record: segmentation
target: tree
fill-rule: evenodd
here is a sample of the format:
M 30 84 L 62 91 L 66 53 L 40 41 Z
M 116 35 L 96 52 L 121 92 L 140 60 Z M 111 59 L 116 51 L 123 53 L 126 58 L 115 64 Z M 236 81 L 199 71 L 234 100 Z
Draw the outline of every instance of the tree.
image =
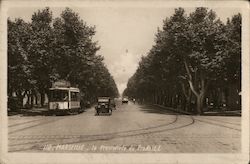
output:
M 61 16 L 53 20 L 52 13 L 48 7 L 42 10 L 39 10 L 32 15 L 32 21 L 27 23 L 20 19 L 14 21 L 8 20 L 8 94 L 11 95 L 14 91 L 20 98 L 21 101 L 26 94 L 33 103 L 32 98 L 39 92 L 41 96 L 41 105 L 44 105 L 44 97 L 52 83 L 60 79 L 70 81 L 71 84 L 80 88 L 86 101 L 95 101 L 98 95 L 108 95 L 114 97 L 118 95 L 118 91 L 113 78 L 104 64 L 102 56 L 95 54 L 101 48 L 92 39 L 95 34 L 95 27 L 88 26 L 79 16 L 78 14 L 67 8 L 62 12 Z
M 61 79 L 69 80 L 73 84 L 78 85 L 81 90 L 84 91 L 84 95 L 88 100 L 92 101 L 96 100 L 97 95 L 102 95 L 108 93 L 113 96 L 117 96 L 117 89 L 113 79 L 106 68 L 103 63 L 103 58 L 95 53 L 101 48 L 96 44 L 98 43 L 91 40 L 95 33 L 95 27 L 86 26 L 88 25 L 84 21 L 80 19 L 79 15 L 67 7 L 62 13 L 60 18 L 55 19 L 54 24 L 53 22 L 54 32 L 53 32 L 55 39 L 53 46 L 55 51 L 54 54 L 56 54 L 54 61 L 55 61 L 54 66 L 55 65 Z M 100 93 L 100 89 L 106 91 Z
M 19 99 L 20 102 L 22 102 L 24 96 L 26 95 L 27 91 L 31 86 L 31 82 L 30 73 L 27 67 L 27 43 L 30 38 L 29 35 L 31 29 L 28 23 L 26 23 L 21 19 L 16 19 L 12 22 L 9 18 L 8 21 L 8 96 L 11 97 L 13 93 L 15 93 Z
M 232 20 L 228 20 L 226 25 L 221 22 L 216 16 L 215 12 L 202 7 L 197 9 L 187 16 L 182 8 L 175 9 L 175 13 L 171 17 L 164 20 L 162 30 L 158 30 L 156 35 L 155 44 L 150 51 L 147 56 L 142 58 L 136 73 L 130 79 L 125 93 L 132 96 L 138 96 L 142 92 L 142 98 L 147 97 L 146 91 L 153 93 L 154 103 L 166 105 L 174 107 L 181 103 L 184 109 L 192 108 L 193 100 L 195 100 L 197 113 L 201 114 L 203 110 L 204 99 L 207 94 L 207 88 L 214 90 L 220 89 L 222 83 L 225 87 L 225 81 L 234 81 L 240 83 L 240 65 L 241 43 L 240 39 L 241 33 L 241 16 L 237 15 L 233 16 Z M 237 67 L 231 68 L 233 63 Z
M 241 75 L 241 29 L 241 20 L 242 22 L 241 14 L 236 14 L 238 15 L 234 15 L 231 19 L 232 20 L 228 19 L 226 26 L 226 35 L 225 35 L 227 39 L 226 45 L 224 46 L 225 58 L 225 66 L 226 78 L 231 82 L 237 82 L 238 88 L 240 91 Z
M 221 21 L 217 19 L 215 13 L 211 10 L 209 11 L 205 8 L 197 8 L 195 12 L 190 14 L 188 21 L 187 19 L 188 24 L 187 35 L 189 38 L 188 43 L 189 41 L 190 49 L 187 54 L 184 58 L 184 64 L 186 72 L 186 78 L 188 81 L 191 90 L 196 97 L 197 111 L 198 113 L 202 113 L 205 94 L 210 81 L 219 76 L 216 72 L 221 72 L 220 70 L 224 67 L 222 62 L 223 58 L 222 52 L 217 48 L 223 46 L 223 42 L 221 40 L 221 36 L 224 27 Z

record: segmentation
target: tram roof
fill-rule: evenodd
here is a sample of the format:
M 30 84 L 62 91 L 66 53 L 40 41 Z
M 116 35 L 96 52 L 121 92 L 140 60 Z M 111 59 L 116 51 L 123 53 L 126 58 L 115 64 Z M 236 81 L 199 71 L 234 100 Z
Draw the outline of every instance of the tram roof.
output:
M 69 87 L 55 87 L 48 89 L 51 90 L 64 90 L 71 91 L 80 92 L 79 88 Z

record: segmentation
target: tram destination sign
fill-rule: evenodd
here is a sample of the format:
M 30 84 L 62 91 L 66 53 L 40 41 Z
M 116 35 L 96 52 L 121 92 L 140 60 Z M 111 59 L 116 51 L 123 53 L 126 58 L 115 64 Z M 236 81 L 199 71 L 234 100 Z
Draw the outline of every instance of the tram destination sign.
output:
M 52 84 L 52 88 L 53 86 L 54 88 L 57 87 L 70 87 L 71 85 L 69 81 L 64 80 L 60 80 L 55 82 Z

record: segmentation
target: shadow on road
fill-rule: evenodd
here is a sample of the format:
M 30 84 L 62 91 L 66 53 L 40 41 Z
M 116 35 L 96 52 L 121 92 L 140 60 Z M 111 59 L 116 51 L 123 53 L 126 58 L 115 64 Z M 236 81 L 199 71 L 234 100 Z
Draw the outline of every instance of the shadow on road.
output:
M 111 116 L 113 114 L 105 113 L 100 113 L 102 114 L 97 115 L 99 114 L 95 114 L 94 116 Z
M 53 114 L 49 113 L 48 109 L 44 108 L 34 108 L 32 109 L 22 109 L 18 111 L 8 111 L 8 116 L 20 115 L 23 116 L 50 116 Z M 79 114 L 86 112 L 87 109 L 84 110 L 84 111 Z M 59 114 L 58 116 L 60 116 Z
M 156 106 L 150 105 L 143 105 L 139 107 L 140 109 L 140 111 L 147 113 L 152 113 L 161 114 L 170 115 L 174 115 L 179 114 L 179 113 L 169 110 L 161 108 Z

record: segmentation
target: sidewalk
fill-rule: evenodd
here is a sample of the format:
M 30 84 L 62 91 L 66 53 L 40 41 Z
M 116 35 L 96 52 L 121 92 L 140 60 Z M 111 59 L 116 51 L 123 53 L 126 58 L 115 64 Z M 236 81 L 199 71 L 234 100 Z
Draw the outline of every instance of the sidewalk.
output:
M 41 115 L 47 115 L 48 113 L 48 108 L 46 107 L 41 107 L 39 108 L 35 107 L 37 108 L 25 109 L 21 109 L 21 114 L 25 115 L 26 117 L 26 115 L 30 116 Z
M 47 116 L 49 115 L 48 108 L 49 107 L 44 106 L 46 107 L 34 107 L 30 109 L 21 109 L 19 110 L 21 111 L 16 114 L 21 114 L 25 116 L 39 116 L 37 115 L 43 116 Z M 90 108 L 85 108 L 84 111 L 85 111 L 89 109 L 93 107 L 88 107 Z
M 203 113 L 203 115 L 212 116 L 217 116 L 215 115 L 222 116 L 241 116 L 241 110 L 228 111 L 224 110 L 225 111 L 207 111 Z
M 241 110 L 237 110 L 229 111 L 224 110 L 222 111 L 206 111 L 202 114 L 200 115 L 209 116 L 241 116 Z M 192 113 L 178 109 L 177 107 L 177 109 L 169 107 L 166 107 L 162 105 L 154 104 L 152 105 L 157 106 L 164 109 L 176 112 L 183 114 L 190 115 L 194 115 L 196 114 Z

